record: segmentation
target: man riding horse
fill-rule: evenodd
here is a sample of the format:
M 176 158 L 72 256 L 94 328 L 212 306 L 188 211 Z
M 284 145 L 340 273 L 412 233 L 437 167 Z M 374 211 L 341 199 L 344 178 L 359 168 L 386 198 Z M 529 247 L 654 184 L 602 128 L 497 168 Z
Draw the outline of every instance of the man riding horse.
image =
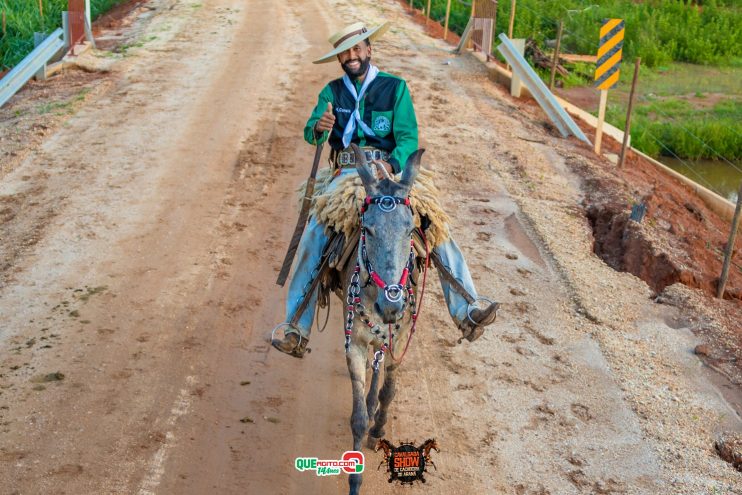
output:
M 381 36 L 389 27 L 388 22 L 369 30 L 360 22 L 347 27 L 329 39 L 334 49 L 313 63 L 326 63 L 337 59 L 345 73 L 343 77 L 332 81 L 320 92 L 318 102 L 304 129 L 304 138 L 312 145 L 328 142 L 331 147 L 330 163 L 335 170 L 336 177 L 347 174 L 356 174 L 356 156 L 350 146 L 352 142 L 361 148 L 368 162 L 376 166 L 380 174 L 388 175 L 401 173 L 408 159 L 418 148 L 418 133 L 416 117 L 408 87 L 403 79 L 380 71 L 371 62 L 372 49 L 371 42 Z M 307 294 L 306 289 L 319 274 L 315 273 L 328 242 L 325 226 L 312 216 L 307 225 L 297 251 L 298 260 L 289 288 L 286 310 L 288 323 L 282 339 L 272 339 L 272 345 L 282 352 L 301 358 L 307 351 L 307 345 L 316 308 L 317 290 Z M 478 297 L 468 268 L 462 253 L 453 239 L 449 239 L 434 248 L 431 255 L 436 263 L 450 315 L 467 340 L 473 341 L 483 334 L 483 328 L 495 321 L 498 304 Z M 481 299 L 490 303 L 481 309 L 475 303 Z M 299 317 L 297 310 L 304 311 Z

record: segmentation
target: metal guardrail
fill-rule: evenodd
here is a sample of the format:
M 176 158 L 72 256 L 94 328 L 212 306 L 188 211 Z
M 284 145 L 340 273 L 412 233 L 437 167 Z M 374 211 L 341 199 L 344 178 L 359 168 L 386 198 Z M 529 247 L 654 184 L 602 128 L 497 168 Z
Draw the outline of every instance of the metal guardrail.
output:
M 65 46 L 63 39 L 64 31 L 60 28 L 56 30 L 41 43 L 14 68 L 0 80 L 0 108 L 14 95 L 61 49 Z
M 587 144 L 591 144 L 579 127 L 569 115 L 561 106 L 540 78 L 524 58 L 518 52 L 505 34 L 501 33 L 498 37 L 502 42 L 497 48 L 511 66 L 514 72 L 528 88 L 531 94 L 544 110 L 560 132 L 565 138 L 572 134 Z

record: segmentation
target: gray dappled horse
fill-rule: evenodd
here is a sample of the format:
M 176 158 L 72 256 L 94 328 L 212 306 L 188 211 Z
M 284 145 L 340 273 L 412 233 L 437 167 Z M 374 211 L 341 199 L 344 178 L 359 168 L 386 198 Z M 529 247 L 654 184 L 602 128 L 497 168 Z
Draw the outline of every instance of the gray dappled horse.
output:
M 409 205 L 409 193 L 419 170 L 420 160 L 424 150 L 418 150 L 408 160 L 400 181 L 395 182 L 389 178 L 378 180 L 366 162 L 365 156 L 355 145 L 351 145 L 355 151 L 357 170 L 367 194 L 367 198 L 361 211 L 361 233 L 356 264 L 349 263 L 344 272 L 346 309 L 346 359 L 352 384 L 353 404 L 351 423 L 354 450 L 361 451 L 363 437 L 368 433 L 368 448 L 374 448 L 378 439 L 384 436 L 388 408 L 395 394 L 395 379 L 398 363 L 393 359 L 384 359 L 384 353 L 389 354 L 389 347 L 399 355 L 407 342 L 415 319 L 415 296 L 410 280 L 414 262 L 411 239 L 415 228 L 412 210 Z M 362 479 L 362 474 L 349 474 L 350 495 L 359 494 Z M 373 347 L 373 373 L 369 391 L 366 396 L 366 374 L 369 363 L 369 347 Z M 379 392 L 378 367 L 384 363 L 384 382 Z M 368 428 L 373 416 L 373 427 Z

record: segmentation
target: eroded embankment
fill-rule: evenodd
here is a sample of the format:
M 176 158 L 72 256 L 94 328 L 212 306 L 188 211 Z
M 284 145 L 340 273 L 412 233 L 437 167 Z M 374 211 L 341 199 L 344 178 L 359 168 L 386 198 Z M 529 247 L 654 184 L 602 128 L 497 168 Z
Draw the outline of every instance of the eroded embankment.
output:
M 583 203 L 587 218 L 593 231 L 595 253 L 614 269 L 631 273 L 642 279 L 657 293 L 678 282 L 692 288 L 700 289 L 713 298 L 716 292 L 729 227 L 712 212 L 684 186 L 652 170 L 629 169 L 621 171 L 597 168 L 581 161 L 570 164 L 584 179 L 585 197 Z M 734 263 L 724 295 L 725 299 L 742 300 L 742 273 L 738 268 L 742 262 L 742 255 L 738 247 L 733 258 Z M 645 213 L 636 220 L 630 219 L 633 205 L 644 205 Z

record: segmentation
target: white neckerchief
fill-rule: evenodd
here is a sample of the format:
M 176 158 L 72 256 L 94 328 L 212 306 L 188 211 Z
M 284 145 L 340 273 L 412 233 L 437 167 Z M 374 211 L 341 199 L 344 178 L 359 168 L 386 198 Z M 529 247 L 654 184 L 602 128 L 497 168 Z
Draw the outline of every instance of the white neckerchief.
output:
M 344 130 L 342 141 L 345 149 L 348 147 L 351 141 L 357 125 L 359 125 L 365 134 L 371 136 L 375 136 L 374 132 L 363 121 L 359 111 L 360 102 L 364 96 L 368 87 L 375 79 L 379 72 L 378 68 L 374 65 L 370 65 L 359 94 L 356 90 L 355 86 L 347 74 L 343 76 L 343 82 L 355 100 L 355 108 Z

